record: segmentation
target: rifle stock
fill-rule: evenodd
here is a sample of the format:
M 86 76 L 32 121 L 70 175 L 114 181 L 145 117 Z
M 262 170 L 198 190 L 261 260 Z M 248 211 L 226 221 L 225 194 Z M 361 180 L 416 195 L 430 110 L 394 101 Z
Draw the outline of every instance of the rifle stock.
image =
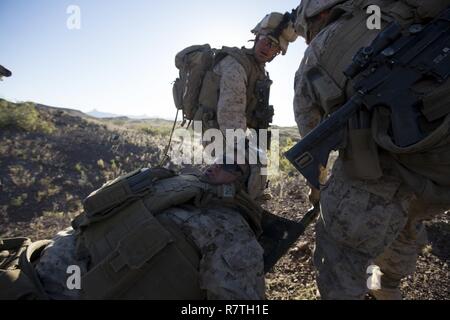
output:
M 263 234 L 260 240 L 265 252 L 264 255 L 264 265 L 266 273 L 271 271 L 275 265 L 288 251 L 292 246 L 304 233 L 310 224 L 315 221 L 320 212 L 320 208 L 319 204 L 317 204 L 307 212 L 300 222 L 293 221 L 276 216 L 266 212 L 265 213 L 263 221 Z
M 314 130 L 306 136 L 291 149 L 285 153 L 286 157 L 303 176 L 307 179 L 309 183 L 317 189 L 320 189 L 320 185 L 319 176 L 320 178 L 321 167 L 326 167 L 328 162 L 329 155 L 332 150 L 336 150 L 341 146 L 344 139 L 344 128 L 351 116 L 357 112 L 362 105 L 361 94 L 358 94 L 353 97 L 342 107 L 330 116 L 320 125 Z

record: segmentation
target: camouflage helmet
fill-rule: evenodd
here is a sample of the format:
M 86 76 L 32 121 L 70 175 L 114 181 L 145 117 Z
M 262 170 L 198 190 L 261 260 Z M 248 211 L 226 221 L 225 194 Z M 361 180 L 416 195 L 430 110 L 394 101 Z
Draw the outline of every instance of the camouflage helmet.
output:
M 251 32 L 257 36 L 266 36 L 279 45 L 282 51 L 282 54 L 285 55 L 287 51 L 290 42 L 294 42 L 298 37 L 295 31 L 293 22 L 292 22 L 288 13 L 284 14 L 276 12 L 272 12 L 264 17 L 258 24 Z M 285 27 L 280 30 L 280 29 L 284 23 Z
M 298 35 L 306 39 L 308 34 L 309 28 L 307 20 L 319 14 L 324 11 L 329 9 L 347 0 L 302 0 L 297 10 L 297 16 L 295 25 L 295 29 Z

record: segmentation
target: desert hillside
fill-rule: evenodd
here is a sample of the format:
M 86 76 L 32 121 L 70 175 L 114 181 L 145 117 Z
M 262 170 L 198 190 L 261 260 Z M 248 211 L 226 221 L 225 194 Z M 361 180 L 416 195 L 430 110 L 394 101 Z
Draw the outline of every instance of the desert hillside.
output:
M 58 231 L 69 226 L 71 219 L 82 211 L 82 199 L 110 179 L 139 168 L 155 166 L 160 162 L 172 125 L 168 120 L 132 120 L 127 118 L 97 119 L 74 110 L 54 108 L 31 103 L 15 104 L 0 99 L 0 237 L 28 236 L 34 240 L 50 238 Z M 401 285 L 407 299 L 450 299 L 450 273 L 448 265 L 450 254 L 450 213 L 449 212 L 427 223 L 429 243 L 420 256 L 417 272 Z M 268 299 L 315 299 L 314 270 L 311 257 L 314 244 L 314 229 L 313 225 L 267 277 Z M 270 190 L 271 200 L 267 201 L 266 208 L 273 213 L 299 221 L 309 207 L 305 182 L 285 160 L 281 163 L 281 174 L 271 178 Z M 295 128 L 281 128 L 281 151 L 285 150 L 299 138 Z

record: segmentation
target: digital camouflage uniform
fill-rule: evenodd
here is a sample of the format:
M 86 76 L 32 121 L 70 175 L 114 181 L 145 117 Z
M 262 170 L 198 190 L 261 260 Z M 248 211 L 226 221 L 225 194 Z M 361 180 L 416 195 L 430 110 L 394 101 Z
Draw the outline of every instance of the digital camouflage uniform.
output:
M 241 129 L 246 131 L 247 127 L 246 109 L 247 95 L 247 75 L 244 68 L 237 60 L 230 56 L 226 56 L 214 69 L 215 73 L 220 76 L 220 92 L 217 110 L 217 121 L 220 129 L 226 136 L 226 129 Z
M 273 106 L 263 105 L 258 101 L 262 98 L 257 91 L 257 82 L 267 80 L 271 83 L 269 76 L 265 69 L 265 63 L 261 63 L 255 58 L 252 50 L 242 48 L 237 52 L 229 54 L 219 61 L 212 71 L 219 77 L 219 88 L 217 88 L 219 94 L 216 111 L 218 129 L 220 129 L 226 138 L 227 129 L 236 130 L 242 129 L 245 133 L 247 129 L 262 130 L 267 130 L 272 121 L 273 113 L 267 112 L 262 112 L 257 109 L 269 109 Z M 283 55 L 286 54 L 289 43 L 295 41 L 297 36 L 294 30 L 292 22 L 288 23 L 276 40 L 271 34 L 277 28 L 284 18 L 283 14 L 274 12 L 266 16 L 252 31 L 256 36 L 255 42 L 261 37 L 268 37 L 279 44 Z M 262 195 L 266 185 L 267 177 L 261 174 L 261 169 L 260 165 L 251 164 L 251 175 L 248 185 L 248 192 L 253 199 L 259 199 Z M 255 114 L 265 114 L 261 119 Z M 268 95 L 270 84 L 266 89 Z
M 401 279 L 414 272 L 418 254 L 427 239 L 422 221 L 445 211 L 448 206 L 425 206 L 403 182 L 396 170 L 395 161 L 388 152 L 380 152 L 380 160 L 382 177 L 376 180 L 365 180 L 351 177 L 344 168 L 344 160 L 341 153 L 332 171 L 332 175 L 327 184 L 321 189 L 321 217 L 316 228 L 316 247 L 314 255 L 314 263 L 317 269 L 317 282 L 322 299 L 362 299 L 368 291 L 366 281 L 370 275 L 365 273 L 370 264 L 378 265 L 383 273 L 380 298 L 400 299 L 399 284 Z M 350 84 L 338 81 L 330 76 L 335 70 L 337 63 L 325 66 L 321 63 L 331 41 L 340 42 L 335 39 L 344 39 L 348 33 L 342 32 L 343 18 L 338 18 L 329 24 L 313 38 L 296 75 L 294 107 L 295 116 L 301 135 L 304 136 L 317 126 L 326 112 L 331 112 L 340 96 L 351 92 Z M 358 27 L 367 29 L 365 38 L 359 46 L 368 45 L 374 37 L 374 33 L 368 31 L 365 22 Z M 347 66 L 351 60 L 341 61 L 338 66 Z M 352 1 L 334 1 L 343 2 L 342 6 L 351 5 Z M 317 76 L 318 67 L 321 73 Z M 327 2 L 322 1 L 326 7 Z
M 249 88 L 255 86 L 250 86 L 248 77 L 244 68 L 236 59 L 229 55 L 219 62 L 213 70 L 220 78 L 219 91 L 220 93 L 217 105 L 217 123 L 221 131 L 225 137 L 228 129 L 236 130 L 240 129 L 246 132 L 248 125 L 247 105 Z M 250 167 L 252 172 L 248 185 L 248 193 L 255 199 L 259 199 L 263 193 L 266 185 L 267 177 L 261 174 L 261 166 L 253 163 Z M 259 66 L 261 76 L 265 75 L 264 65 Z M 268 129 L 266 128 L 257 128 L 260 129 Z
M 264 299 L 264 276 L 263 251 L 250 227 L 240 213 L 231 209 L 217 207 L 201 209 L 192 206 L 171 208 L 161 213 L 177 224 L 184 233 L 194 241 L 201 253 L 200 270 L 200 288 L 205 290 L 208 299 L 253 300 Z M 45 250 L 36 267 L 37 272 L 49 297 L 53 299 L 80 299 L 79 291 L 67 289 L 66 283 L 69 276 L 66 272 L 69 265 L 78 265 L 81 269 L 82 274 L 86 273 L 87 267 L 87 262 L 78 260 L 75 255 L 76 237 L 74 230 L 70 228 L 59 233 Z
M 201 251 L 202 257 L 200 264 L 200 285 L 202 289 L 207 290 L 207 299 L 260 300 L 265 298 L 263 251 L 252 230 L 239 212 L 231 209 L 217 207 L 206 209 L 191 208 L 177 208 L 166 210 L 163 214 L 169 216 L 187 235 L 191 237 Z
M 58 233 L 52 240 L 52 241 L 44 250 L 39 261 L 35 267 L 37 274 L 41 281 L 44 289 L 50 299 L 62 300 L 75 299 L 80 299 L 79 290 L 70 290 L 67 286 L 67 280 L 70 275 L 66 272 L 69 266 L 74 265 L 80 267 L 81 274 L 85 274 L 87 271 L 87 261 L 83 261 L 77 258 L 76 251 L 76 237 L 75 232 L 71 227 Z

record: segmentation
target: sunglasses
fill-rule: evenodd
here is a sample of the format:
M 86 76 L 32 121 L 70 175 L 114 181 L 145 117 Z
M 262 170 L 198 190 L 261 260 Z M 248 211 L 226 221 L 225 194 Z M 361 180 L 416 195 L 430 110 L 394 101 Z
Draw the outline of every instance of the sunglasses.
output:
M 281 48 L 279 44 L 273 40 L 269 38 L 265 38 L 263 39 L 268 47 L 272 49 L 277 49 L 275 50 L 281 51 Z

